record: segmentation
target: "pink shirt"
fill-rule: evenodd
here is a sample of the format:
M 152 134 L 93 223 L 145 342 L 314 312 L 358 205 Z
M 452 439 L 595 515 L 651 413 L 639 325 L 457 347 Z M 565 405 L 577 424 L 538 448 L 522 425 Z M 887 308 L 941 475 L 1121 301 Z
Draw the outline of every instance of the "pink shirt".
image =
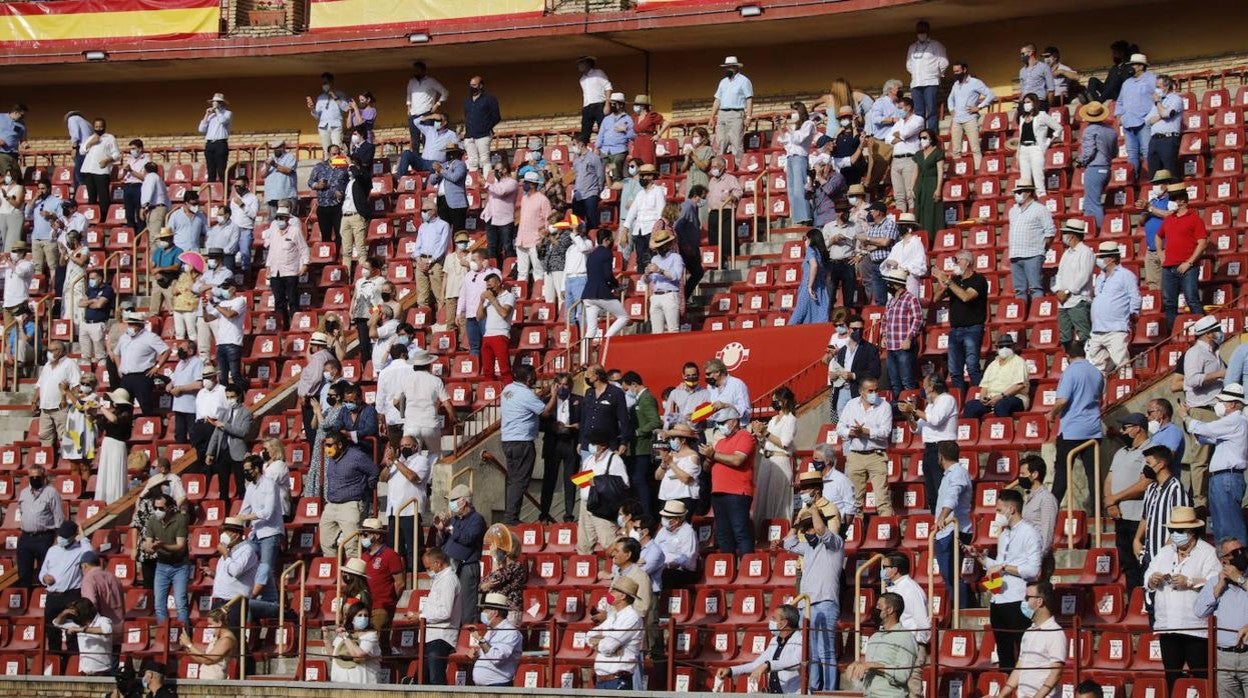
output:
M 115 633 L 120 633 L 124 610 L 124 601 L 123 594 L 120 584 L 114 575 L 101 567 L 94 567 L 84 575 L 81 585 L 81 593 L 83 597 L 92 601 L 100 615 L 107 617 L 113 624 Z
M 489 195 L 482 212 L 482 220 L 492 225 L 501 226 L 510 224 L 514 222 L 518 184 L 515 178 L 510 176 L 500 180 L 486 185 L 486 190 Z
M 309 250 L 298 219 L 292 217 L 286 231 L 280 231 L 270 223 L 264 234 L 264 243 L 267 250 L 266 266 L 271 276 L 299 276 L 301 268 L 309 263 Z
M 547 220 L 551 211 L 551 205 L 545 194 L 535 191 L 521 197 L 519 211 L 520 209 L 516 241 L 515 245 L 528 248 L 535 246 L 547 224 Z
M 730 174 L 724 174 L 719 177 L 710 179 L 708 185 L 707 205 L 710 210 L 721 208 L 729 197 L 740 198 L 743 192 L 740 184 L 735 176 Z
M 490 265 L 485 268 L 477 271 L 466 271 L 460 289 L 456 314 L 461 317 L 474 317 L 479 305 L 482 292 L 486 288 L 485 279 L 491 273 L 500 274 L 499 270 Z

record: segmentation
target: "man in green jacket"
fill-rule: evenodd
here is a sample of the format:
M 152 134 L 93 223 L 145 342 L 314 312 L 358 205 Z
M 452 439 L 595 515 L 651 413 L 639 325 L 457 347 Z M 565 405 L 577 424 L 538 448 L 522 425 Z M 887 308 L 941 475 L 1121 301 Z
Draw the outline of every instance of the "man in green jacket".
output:
M 625 391 L 633 396 L 630 412 L 634 427 L 634 434 L 627 459 L 630 482 L 635 490 L 645 517 L 654 517 L 657 510 L 657 494 L 652 457 L 654 434 L 662 426 L 657 400 L 643 384 L 643 380 L 637 372 L 629 371 L 622 376 L 621 383 Z

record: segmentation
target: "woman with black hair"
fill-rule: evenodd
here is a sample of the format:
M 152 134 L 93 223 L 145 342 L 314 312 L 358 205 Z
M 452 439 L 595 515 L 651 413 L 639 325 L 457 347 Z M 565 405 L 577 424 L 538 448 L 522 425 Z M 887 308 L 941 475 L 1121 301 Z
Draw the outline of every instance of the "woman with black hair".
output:
M 806 235 L 807 243 L 797 301 L 789 321 L 789 325 L 823 323 L 828 321 L 830 310 L 830 300 L 827 284 L 828 274 L 831 264 L 828 250 L 821 231 L 812 227 Z

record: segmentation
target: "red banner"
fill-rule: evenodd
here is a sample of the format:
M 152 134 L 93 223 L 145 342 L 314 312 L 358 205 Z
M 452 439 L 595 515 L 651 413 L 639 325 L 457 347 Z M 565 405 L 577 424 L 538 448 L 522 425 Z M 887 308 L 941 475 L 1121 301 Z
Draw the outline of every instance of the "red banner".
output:
M 753 399 L 788 381 L 797 373 L 822 357 L 834 328 L 830 323 L 786 327 L 712 332 L 708 331 L 654 335 L 623 335 L 610 339 L 606 362 L 608 367 L 637 371 L 658 397 L 663 388 L 679 384 L 682 365 L 689 360 L 698 363 L 700 371 L 708 359 L 720 358 L 732 374 L 746 382 Z

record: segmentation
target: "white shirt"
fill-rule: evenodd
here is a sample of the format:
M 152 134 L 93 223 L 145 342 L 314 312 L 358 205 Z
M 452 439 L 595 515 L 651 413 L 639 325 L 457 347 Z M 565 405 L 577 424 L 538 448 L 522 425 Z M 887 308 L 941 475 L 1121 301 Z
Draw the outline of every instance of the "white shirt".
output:
M 653 183 L 649 188 L 642 189 L 635 196 L 623 222 L 623 227 L 627 228 L 633 236 L 650 235 L 656 222 L 661 218 L 666 202 L 664 189 Z
M 1044 698 L 1057 697 L 1059 693 L 1060 681 L 1045 695 L 1037 692 L 1047 684 L 1054 666 L 1065 666 L 1067 661 L 1067 636 L 1055 619 L 1051 616 L 1044 623 L 1032 625 L 1022 636 L 1015 671 L 1018 676 L 1017 695 Z
M 927 405 L 925 412 L 926 419 L 916 420 L 924 444 L 937 443 L 943 441 L 957 441 L 958 421 L 957 401 L 950 393 L 944 393 L 939 395 Z
M 421 614 L 426 622 L 426 642 L 442 639 L 453 647 L 457 645 L 460 615 L 460 586 L 458 577 L 454 569 L 449 565 L 441 571 L 432 575 L 430 591 L 421 610 Z
M 416 475 L 417 481 L 408 480 L 395 464 L 388 465 L 391 474 L 386 483 L 386 517 L 423 515 L 429 512 L 427 486 L 433 459 L 428 451 L 418 451 L 410 457 L 406 459 L 404 465 Z M 415 504 L 408 504 L 413 498 L 417 500 Z
M 906 69 L 912 75 L 911 87 L 938 85 L 941 77 L 949 65 L 945 47 L 938 41 L 929 38 L 924 41 L 914 41 L 907 50 Z
M 95 628 L 104 634 L 76 632 L 79 655 L 79 674 L 94 674 L 114 669 L 112 658 L 112 645 L 113 623 L 105 616 L 97 614 L 85 627 L 71 621 L 54 625 L 58 628 L 76 630 L 90 628 Z
M 522 655 L 523 635 L 505 615 L 498 626 L 486 629 L 483 640 L 489 647 L 488 651 L 484 649 L 473 664 L 472 677 L 474 686 L 487 686 L 512 682 Z
M 120 359 L 119 371 L 124 375 L 131 373 L 145 372 L 153 368 L 161 354 L 167 351 L 168 347 L 159 336 L 144 327 L 132 337 L 128 331 L 117 340 L 117 353 Z
M 696 498 L 700 496 L 700 491 L 697 478 L 701 470 L 699 457 L 675 457 L 674 464 L 694 479 L 687 485 L 679 479 L 671 468 L 664 471 L 664 475 L 659 484 L 658 498 L 662 501 L 681 499 Z
M 594 477 L 607 474 L 620 476 L 626 486 L 630 484 L 627 469 L 619 455 L 608 447 L 603 453 L 601 457 L 592 452 L 583 460 L 582 469 L 592 470 Z M 581 487 L 580 494 L 582 501 L 588 502 L 590 487 Z
M 674 532 L 663 525 L 655 536 L 654 542 L 663 551 L 667 565 L 676 565 L 683 569 L 690 571 L 695 571 L 699 560 L 697 535 L 691 524 L 683 522 Z
M 216 417 L 225 405 L 225 387 L 217 383 L 212 389 L 200 388 L 195 397 L 195 413 L 197 421 L 209 417 Z
M 767 430 L 770 435 L 776 437 L 782 445 L 777 447 L 770 439 L 759 441 L 765 456 L 781 456 L 791 458 L 793 450 L 797 426 L 797 416 L 790 413 L 774 415 L 767 424 Z
M 903 155 L 913 155 L 919 151 L 919 133 L 924 127 L 925 123 L 922 117 L 912 113 L 908 118 L 900 119 L 890 128 L 886 142 L 893 143 L 893 136 L 901 135 L 901 140 L 894 144 L 893 158 Z
M 1155 591 L 1153 604 L 1155 619 L 1153 628 L 1156 633 L 1171 632 L 1207 638 L 1206 622 L 1195 615 L 1194 606 L 1199 589 L 1176 590 L 1172 585 L 1167 585 Z M 1215 548 L 1203 540 L 1198 539 L 1186 558 L 1180 562 L 1174 544 L 1168 542 L 1151 561 L 1143 577 L 1146 582 L 1155 573 L 1186 576 L 1189 580 L 1204 579 L 1214 584 L 1222 568 Z
M 912 234 L 900 237 L 890 250 L 885 262 L 892 261 L 896 263 L 898 267 L 904 270 L 912 277 L 925 277 L 928 271 L 928 256 L 924 246 L 923 235 L 919 230 Z
M 571 244 L 565 252 L 565 266 L 564 273 L 565 277 L 582 276 L 586 274 L 586 255 L 593 250 L 593 244 L 588 238 L 574 233 L 571 237 Z
M 400 425 L 404 422 L 403 414 L 394 402 L 408 376 L 413 372 L 411 365 L 405 360 L 392 361 L 383 369 L 377 375 L 375 399 L 375 407 L 380 415 L 384 418 L 386 425 Z
M 438 405 L 450 399 L 441 379 L 426 370 L 419 371 L 411 370 L 401 384 L 399 391 L 405 403 L 403 423 L 406 430 L 421 428 L 433 428 L 438 426 L 437 415 Z
M 390 361 L 389 353 L 397 334 L 400 323 L 397 318 L 381 322 L 377 327 L 377 336 L 372 347 L 372 361 L 375 367 L 379 367 L 383 370 L 389 365 Z
M 512 310 L 505 316 L 500 314 L 493 303 L 487 303 L 485 309 L 484 337 L 499 336 L 510 336 L 511 319 L 514 314 L 516 302 L 516 297 L 510 290 L 501 292 L 497 296 L 497 304 Z
M 357 634 L 355 642 L 359 649 L 367 655 L 366 660 L 350 663 L 330 658 L 330 681 L 336 683 L 345 683 L 358 685 L 379 683 L 378 678 L 381 651 L 378 632 L 370 630 Z M 332 653 L 336 654 L 346 639 L 339 637 L 335 637 L 333 642 Z
M 903 627 L 914 632 L 915 641 L 919 644 L 929 643 L 931 624 L 927 597 L 922 587 L 909 575 L 903 575 L 891 584 L 886 586 L 886 590 L 900 595 L 904 601 L 904 609 L 899 621 Z
M 861 396 L 849 401 L 841 412 L 837 430 L 849 451 L 866 451 L 887 449 L 892 428 L 892 408 L 889 402 L 881 398 L 875 406 L 868 407 Z M 869 433 L 864 437 L 850 437 L 849 433 L 850 427 L 859 424 L 866 427 Z
M 83 173 L 98 174 L 110 174 L 113 163 L 120 163 L 122 159 L 121 153 L 117 145 L 115 137 L 111 134 L 106 133 L 98 137 L 97 142 L 88 149 L 87 144 L 90 138 L 79 146 L 79 153 L 85 156 L 81 168 Z M 113 162 L 104 166 L 99 165 L 99 161 L 110 157 Z
M 291 508 L 292 482 L 289 473 L 289 465 L 283 460 L 278 459 L 271 461 L 264 466 L 263 476 L 272 481 L 278 490 L 282 506 L 283 517 L 289 515 Z
M 1095 266 L 1095 256 L 1092 248 L 1081 241 L 1077 246 L 1066 249 L 1059 260 L 1058 270 L 1053 282 L 1053 292 L 1066 291 L 1071 295 L 1061 304 L 1061 308 L 1071 308 L 1085 302 L 1090 302 L 1092 297 L 1093 277 Z
M 3 304 L 5 308 L 11 308 L 29 302 L 29 288 L 35 272 L 34 264 L 29 259 L 22 259 L 15 263 L 6 262 L 4 269 L 4 279 Z
M 251 544 L 244 541 L 231 548 L 226 556 L 217 556 L 212 586 L 212 598 L 228 600 L 240 595 L 249 596 L 255 581 L 255 575 L 259 560 L 257 548 Z
M 62 397 L 60 384 L 64 383 L 76 390 L 81 376 L 81 372 L 76 362 L 68 357 L 62 357 L 60 361 L 54 364 L 50 362 L 44 364 L 40 371 L 37 383 L 39 394 L 39 403 L 38 407 L 42 410 L 56 410 L 62 407 Z
M 786 156 L 808 157 L 810 153 L 810 147 L 816 131 L 814 122 L 809 119 L 799 125 L 791 123 L 786 129 L 781 132 L 776 141 L 784 146 Z
M 255 221 L 258 211 L 258 200 L 253 192 L 249 191 L 239 197 L 243 203 L 240 205 L 234 202 L 233 197 L 237 192 L 232 192 L 230 198 L 231 220 L 242 230 L 254 230 Z
M 605 621 L 589 631 L 588 638 L 600 638 L 595 657 L 594 666 L 595 674 L 602 676 L 634 671 L 638 665 L 640 655 L 643 629 L 642 620 L 633 606 L 629 605 L 612 613 L 608 613 Z
M 213 322 L 213 330 L 218 345 L 243 345 L 244 323 L 246 316 L 248 300 L 242 296 L 236 296 L 229 299 L 218 301 L 217 307 L 229 309 L 237 314 L 231 318 L 216 312 L 217 317 Z
M 594 104 L 600 104 L 606 101 L 608 95 L 614 88 L 605 72 L 597 68 L 592 68 L 579 77 L 579 81 L 583 96 L 582 107 Z
M 825 466 L 823 473 L 823 480 L 824 484 L 822 492 L 825 499 L 836 505 L 843 518 L 857 514 L 856 502 L 852 483 L 844 473 L 834 467 L 830 463 Z
M 1186 425 L 1188 433 L 1195 437 L 1200 444 L 1206 444 L 1215 446 L 1208 466 L 1208 473 L 1212 474 L 1229 470 L 1244 471 L 1248 462 L 1248 420 L 1240 410 L 1227 412 L 1224 417 L 1208 422 L 1189 418 Z
M 1001 593 L 991 597 L 991 604 L 1024 601 L 1026 584 L 1036 579 L 1039 574 L 1042 555 L 1042 538 L 1032 525 L 1020 519 L 1016 524 L 1001 530 L 998 540 L 998 555 L 994 557 L 984 556 L 983 563 L 985 569 L 1000 565 L 1009 565 L 1017 567 L 1018 576 L 1002 572 L 1003 588 Z
M 409 115 L 414 116 L 424 115 L 432 112 L 436 103 L 440 101 L 445 102 L 449 95 L 447 89 L 435 79 L 429 76 L 419 79 L 413 77 L 409 79 L 407 83 L 405 104 L 407 104 Z M 453 639 L 450 644 L 455 644 Z

